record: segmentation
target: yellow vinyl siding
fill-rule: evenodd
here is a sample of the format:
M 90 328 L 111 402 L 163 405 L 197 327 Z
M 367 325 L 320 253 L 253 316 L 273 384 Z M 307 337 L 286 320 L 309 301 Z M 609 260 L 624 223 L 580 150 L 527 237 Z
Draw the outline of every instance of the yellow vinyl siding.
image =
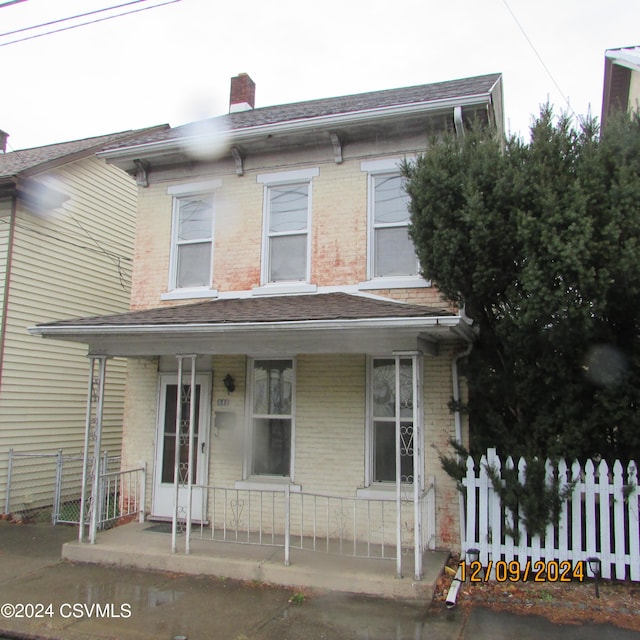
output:
M 129 308 L 129 300 L 137 186 L 126 174 L 91 156 L 34 178 L 65 193 L 69 199 L 58 209 L 39 216 L 19 207 L 16 223 L 5 343 L 3 379 L 0 394 L 0 499 L 4 498 L 8 449 L 35 452 L 51 452 L 60 449 L 69 454 L 81 454 L 84 440 L 89 364 L 86 345 L 45 339 L 29 335 L 26 327 L 58 319 L 124 312 Z M 120 454 L 126 361 L 122 359 L 108 360 L 103 427 L 103 449 L 114 455 Z M 6 225 L 0 224 L 0 259 L 2 255 Z

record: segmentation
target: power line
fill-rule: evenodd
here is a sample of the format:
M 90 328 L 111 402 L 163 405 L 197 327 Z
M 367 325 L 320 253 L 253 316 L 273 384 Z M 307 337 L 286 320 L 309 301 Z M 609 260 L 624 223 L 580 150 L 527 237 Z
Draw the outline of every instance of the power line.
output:
M 17 3 L 25 2 L 27 0 L 7 0 L 7 1 L 0 4 L 0 8 L 4 8 Z
M 563 99 L 571 113 L 575 116 L 576 115 L 570 104 L 568 99 L 560 87 L 558 83 L 533 44 L 523 27 L 508 4 L 507 0 L 503 0 L 506 7 L 524 36 L 533 51 L 537 57 Z
M 149 7 L 145 7 L 98 19 L 74 25 L 52 30 L 44 33 L 29 36 L 4 43 L 0 43 L 0 47 L 6 46 L 60 32 L 66 31 L 80 27 L 105 21 L 144 11 L 146 11 L 182 1 L 183 0 L 169 0 Z M 130 4 L 147 0 L 134 0 L 136 1 L 128 4 Z M 79 16 L 73 16 L 74 19 Z M 114 7 L 109 8 L 113 9 Z
M 0 34 L 0 37 L 3 37 L 26 31 L 32 30 L 75 19 L 85 17 L 91 15 L 125 7 L 133 4 L 137 4 L 141 2 L 147 2 L 150 0 L 135 0 L 123 4 L 96 10 L 81 14 L 76 15 L 51 21 L 37 25 L 31 26 Z M 20 2 L 24 0 L 16 0 Z

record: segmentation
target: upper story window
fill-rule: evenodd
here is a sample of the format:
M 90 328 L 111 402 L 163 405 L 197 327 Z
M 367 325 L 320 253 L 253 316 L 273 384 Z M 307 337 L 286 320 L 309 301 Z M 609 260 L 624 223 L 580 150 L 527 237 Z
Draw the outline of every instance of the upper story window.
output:
M 318 175 L 318 169 L 302 170 L 260 175 L 257 180 L 265 185 L 264 208 L 264 227 L 262 277 L 262 284 L 308 282 L 310 270 L 310 239 L 312 178 Z
M 368 172 L 368 219 L 369 229 L 367 271 L 369 280 L 385 279 L 385 284 L 380 286 L 422 286 L 426 284 L 419 276 L 419 265 L 414 246 L 408 232 L 410 220 L 409 205 L 410 198 L 405 190 L 405 179 L 401 174 L 399 168 L 400 159 L 384 159 L 361 162 L 361 170 Z
M 405 178 L 398 174 L 371 175 L 372 202 L 371 223 L 371 232 L 372 274 L 374 278 L 418 275 L 418 264 L 413 243 L 408 234 L 409 216 L 409 198 L 404 189 Z
M 219 185 L 218 180 L 202 183 L 173 186 L 168 189 L 168 193 L 173 196 L 172 240 L 169 285 L 170 290 L 210 289 L 212 282 L 214 213 L 214 197 L 213 192 Z

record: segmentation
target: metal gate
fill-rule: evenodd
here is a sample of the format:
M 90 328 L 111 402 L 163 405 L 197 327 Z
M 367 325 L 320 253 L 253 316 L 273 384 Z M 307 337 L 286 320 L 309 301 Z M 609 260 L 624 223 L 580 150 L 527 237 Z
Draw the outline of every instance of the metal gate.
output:
M 22 453 L 10 449 L 9 454 L 4 513 L 20 520 L 35 520 L 50 519 L 53 525 L 60 523 L 71 524 L 80 524 L 83 459 L 82 455 L 64 455 L 61 449 L 54 453 Z M 102 453 L 100 461 L 100 478 L 114 471 L 120 471 L 120 456 L 109 456 L 107 451 Z M 106 494 L 104 502 L 108 505 L 114 502 Z M 108 483 L 104 482 L 105 486 L 103 494 L 109 491 Z

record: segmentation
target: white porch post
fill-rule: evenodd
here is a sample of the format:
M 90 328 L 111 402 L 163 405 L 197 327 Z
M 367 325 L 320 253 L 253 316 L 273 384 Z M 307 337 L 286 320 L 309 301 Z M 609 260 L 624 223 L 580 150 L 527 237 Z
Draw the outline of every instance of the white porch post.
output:
M 174 499 L 172 519 L 172 528 L 171 549 L 174 554 L 177 549 L 177 532 L 179 499 L 179 478 L 180 456 L 180 443 L 182 415 L 182 384 L 183 362 L 183 356 L 177 356 L 178 367 L 177 382 L 176 415 L 174 465 Z
M 91 360 L 90 370 L 90 380 L 88 409 L 85 438 L 85 447 L 83 477 L 83 499 L 85 498 L 86 480 L 86 474 L 88 463 L 89 440 L 91 435 L 89 427 L 93 426 L 93 438 L 94 442 L 93 449 L 91 477 L 92 481 L 90 509 L 89 542 L 95 545 L 98 522 L 101 506 L 99 502 L 100 494 L 100 458 L 105 378 L 107 356 L 90 356 Z M 84 527 L 84 505 L 81 503 L 81 519 L 80 528 L 82 533 Z M 96 361 L 98 365 L 97 381 L 94 375 Z M 94 401 L 96 401 L 95 416 L 91 416 Z
M 396 480 L 396 578 L 402 578 L 402 520 L 401 513 L 402 505 L 401 484 L 402 480 L 401 473 L 401 426 L 400 411 L 401 407 L 400 398 L 400 356 L 396 355 L 395 358 L 395 430 Z
M 194 449 L 195 414 L 197 397 L 196 388 L 196 355 L 190 355 L 191 363 L 189 417 L 189 441 L 187 475 L 187 506 L 185 536 L 185 553 L 190 553 L 190 534 L 192 518 L 192 502 L 193 476 L 192 472 L 194 459 Z
M 83 455 L 82 483 L 81 488 L 81 499 L 79 519 L 79 531 L 78 538 L 79 542 L 84 542 L 85 536 L 86 491 L 87 491 L 89 457 L 89 445 L 91 433 L 93 397 L 93 389 L 95 362 L 95 358 L 90 357 L 88 382 L 87 401 Z
M 422 580 L 422 562 L 423 554 L 422 541 L 423 537 L 422 532 L 424 524 L 422 520 L 423 511 L 421 501 L 424 488 L 423 476 L 424 470 L 424 463 L 423 454 L 424 444 L 422 406 L 422 371 L 423 361 L 421 355 L 412 355 L 413 382 L 413 468 L 414 490 L 414 580 Z

